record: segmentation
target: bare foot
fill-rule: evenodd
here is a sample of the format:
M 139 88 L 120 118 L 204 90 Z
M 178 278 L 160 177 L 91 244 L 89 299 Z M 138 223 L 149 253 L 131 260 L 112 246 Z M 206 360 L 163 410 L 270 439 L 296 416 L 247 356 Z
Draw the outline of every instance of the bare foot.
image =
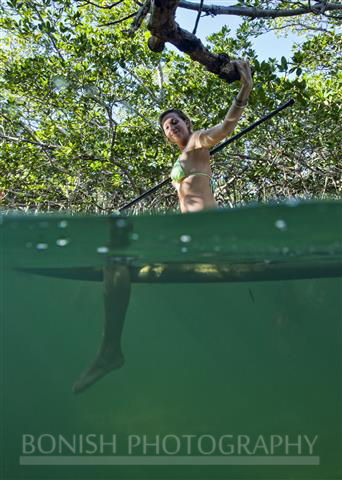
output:
M 105 375 L 111 371 L 119 368 L 123 366 L 124 362 L 124 358 L 122 354 L 106 353 L 100 352 L 93 363 L 81 376 L 73 385 L 72 389 L 75 394 L 81 393 Z

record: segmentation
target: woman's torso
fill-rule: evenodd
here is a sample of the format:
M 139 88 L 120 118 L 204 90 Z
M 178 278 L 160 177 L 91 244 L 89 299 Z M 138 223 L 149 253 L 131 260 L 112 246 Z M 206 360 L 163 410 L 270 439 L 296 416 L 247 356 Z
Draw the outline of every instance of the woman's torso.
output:
M 216 207 L 217 205 L 213 196 L 211 180 L 212 173 L 210 165 L 210 160 L 209 149 L 201 147 L 198 143 L 198 132 L 195 132 L 190 138 L 185 148 L 177 161 L 184 171 L 185 177 L 179 182 L 173 180 L 173 184 L 177 191 L 179 199 L 180 208 L 183 213 L 188 212 L 193 212 Z M 206 175 L 199 175 L 196 173 L 201 173 Z

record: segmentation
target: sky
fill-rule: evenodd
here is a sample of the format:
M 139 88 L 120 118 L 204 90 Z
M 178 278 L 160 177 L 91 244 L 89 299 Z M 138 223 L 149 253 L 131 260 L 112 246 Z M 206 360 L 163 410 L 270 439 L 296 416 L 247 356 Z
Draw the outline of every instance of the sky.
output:
M 258 57 L 259 61 L 266 60 L 271 57 L 279 59 L 283 56 L 290 57 L 293 44 L 300 42 L 301 38 L 289 33 L 287 38 L 277 38 L 274 33 L 270 32 L 253 40 L 253 45 Z M 240 22 L 240 17 L 229 15 L 219 15 L 214 17 L 208 16 L 201 18 L 196 35 L 201 39 L 204 44 L 206 36 L 221 29 L 223 25 L 228 25 L 234 33 Z M 192 31 L 196 20 L 197 12 L 185 9 L 179 8 L 177 10 L 176 20 L 183 29 Z M 227 5 L 221 0 L 213 1 L 214 4 Z

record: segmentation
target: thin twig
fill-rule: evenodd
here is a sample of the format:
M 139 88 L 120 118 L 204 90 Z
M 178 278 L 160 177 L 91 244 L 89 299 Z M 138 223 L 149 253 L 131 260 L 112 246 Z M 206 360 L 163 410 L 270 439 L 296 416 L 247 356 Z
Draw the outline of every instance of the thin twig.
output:
M 91 1 L 88 1 L 82 5 L 79 5 L 79 8 L 89 5 L 89 4 L 94 6 L 98 8 L 106 9 L 110 9 L 118 5 L 123 2 L 123 0 L 119 0 L 113 4 L 104 6 L 99 5 Z
M 308 26 L 299 22 L 294 22 L 296 23 L 291 23 L 280 26 L 267 29 L 267 32 L 278 30 L 280 30 L 293 27 L 301 27 L 303 28 L 299 31 L 307 30 L 318 31 L 332 35 L 334 34 L 328 30 L 321 27 Z
M 62 60 L 63 64 L 65 64 L 65 60 L 60 51 L 57 45 L 57 43 L 53 35 L 47 30 L 46 31 L 46 32 L 52 43 L 54 48 L 61 60 Z M 39 11 L 36 7 L 36 5 L 32 2 L 30 4 L 36 13 L 40 20 L 43 25 L 45 26 L 45 22 Z
M 130 70 L 126 67 L 124 67 L 123 70 L 128 73 L 131 77 L 135 79 L 142 88 L 146 90 L 157 105 L 158 106 L 160 105 L 160 101 L 154 94 L 147 86 L 143 81 L 141 81 L 139 77 L 135 72 Z
M 133 17 L 133 16 L 137 15 L 138 11 L 135 12 L 119 20 L 112 22 L 104 24 L 97 25 L 100 27 L 107 26 L 109 26 L 114 25 L 122 22 L 128 19 Z
M 164 78 L 161 62 L 159 62 L 157 68 L 158 78 L 160 91 L 159 98 L 160 102 L 163 102 L 164 98 L 164 88 L 163 86 L 164 82 Z
M 4 138 L 2 139 L 7 140 L 10 142 L 22 142 L 27 143 L 45 148 L 49 149 L 53 149 L 60 148 L 59 146 L 55 145 L 49 145 L 38 142 L 32 141 L 25 139 L 24 139 L 13 137 L 2 135 L 0 135 L 0 138 Z

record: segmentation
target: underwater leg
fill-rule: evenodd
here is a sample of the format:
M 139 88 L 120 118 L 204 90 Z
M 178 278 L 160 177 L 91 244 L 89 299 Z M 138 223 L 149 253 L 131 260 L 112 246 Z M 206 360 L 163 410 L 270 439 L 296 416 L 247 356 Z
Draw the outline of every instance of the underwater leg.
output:
M 129 303 L 131 287 L 130 274 L 128 267 L 120 265 L 106 265 L 103 272 L 105 319 L 104 330 L 101 344 L 94 362 L 90 366 L 73 385 L 73 392 L 78 394 L 82 392 L 112 370 L 117 369 L 123 366 L 124 362 L 121 346 L 121 339 L 125 317 Z

